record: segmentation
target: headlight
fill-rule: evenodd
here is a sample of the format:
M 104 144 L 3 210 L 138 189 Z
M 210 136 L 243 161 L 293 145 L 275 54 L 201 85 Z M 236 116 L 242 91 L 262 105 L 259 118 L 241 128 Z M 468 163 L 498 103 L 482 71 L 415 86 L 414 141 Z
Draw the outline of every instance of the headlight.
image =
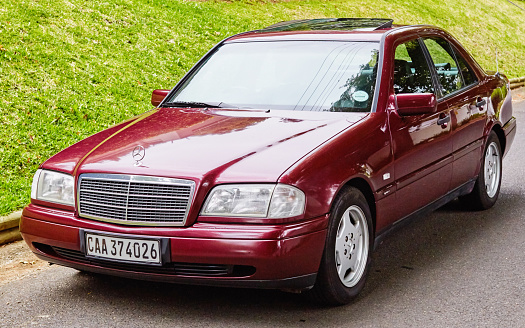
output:
M 207 216 L 237 216 L 254 217 L 285 218 L 297 216 L 303 214 L 305 205 L 305 196 L 302 191 L 294 187 L 282 184 L 249 184 L 245 185 L 223 185 L 215 187 L 210 193 L 205 203 L 203 210 L 201 214 Z
M 74 206 L 74 178 L 70 175 L 53 171 L 43 170 L 39 169 L 35 174 L 33 179 L 31 195 L 33 199 Z

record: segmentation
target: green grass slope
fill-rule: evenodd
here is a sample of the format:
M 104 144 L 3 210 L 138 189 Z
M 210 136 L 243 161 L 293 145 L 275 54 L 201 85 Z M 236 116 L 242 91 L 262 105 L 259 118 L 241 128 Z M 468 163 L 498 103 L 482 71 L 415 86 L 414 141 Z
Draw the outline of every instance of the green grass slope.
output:
M 505 0 L 473 0 L 407 1 L 403 0 L 265 1 L 202 2 L 167 0 L 0 0 L 0 210 L 0 216 L 19 209 L 29 202 L 30 185 L 32 174 L 43 160 L 67 146 L 109 126 L 151 108 L 149 102 L 152 90 L 156 88 L 171 88 L 194 63 L 213 45 L 223 38 L 242 31 L 264 27 L 283 20 L 325 17 L 378 17 L 393 18 L 396 23 L 413 24 L 432 24 L 446 28 L 460 40 L 486 69 L 495 69 L 494 53 L 497 46 L 500 56 L 500 69 L 511 77 L 525 76 L 524 42 L 525 12 Z M 523 1 L 515 0 L 519 5 L 524 5 Z

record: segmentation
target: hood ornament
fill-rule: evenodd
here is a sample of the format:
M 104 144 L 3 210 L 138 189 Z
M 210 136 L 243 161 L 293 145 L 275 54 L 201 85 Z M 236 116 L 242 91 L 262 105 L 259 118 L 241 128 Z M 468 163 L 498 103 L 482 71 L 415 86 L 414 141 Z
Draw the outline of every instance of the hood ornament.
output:
M 139 145 L 135 147 L 132 152 L 132 156 L 135 161 L 134 166 L 138 166 L 142 165 L 142 162 L 141 162 L 145 156 L 145 148 L 141 145 Z

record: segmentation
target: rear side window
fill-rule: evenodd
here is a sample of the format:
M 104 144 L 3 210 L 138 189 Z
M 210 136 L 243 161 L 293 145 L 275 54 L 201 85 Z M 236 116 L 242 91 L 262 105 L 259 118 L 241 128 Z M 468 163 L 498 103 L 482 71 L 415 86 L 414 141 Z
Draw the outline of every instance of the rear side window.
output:
M 394 65 L 394 90 L 396 94 L 405 93 L 434 93 L 434 89 L 432 85 L 432 80 L 430 71 L 420 44 L 417 39 L 403 43 L 396 47 Z
M 436 70 L 439 82 L 441 87 L 441 91 L 444 96 L 459 90 L 476 82 L 477 80 L 471 69 L 468 66 L 466 62 L 454 49 L 446 40 L 439 38 L 428 38 L 423 40 L 431 57 Z
M 466 61 L 457 51 L 453 46 L 452 49 L 453 50 L 458 63 L 458 66 L 461 72 L 461 74 L 463 78 L 465 86 L 468 86 L 473 84 L 477 82 L 477 79 L 471 68 L 468 65 Z

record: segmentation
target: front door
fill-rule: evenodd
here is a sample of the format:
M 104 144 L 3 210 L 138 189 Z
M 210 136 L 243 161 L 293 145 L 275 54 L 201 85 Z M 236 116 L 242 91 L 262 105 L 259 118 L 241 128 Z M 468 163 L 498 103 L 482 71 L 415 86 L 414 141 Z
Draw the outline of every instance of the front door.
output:
M 395 109 L 395 105 L 390 108 L 389 117 L 393 149 L 396 186 L 396 202 L 400 204 L 391 220 L 402 218 L 429 204 L 448 192 L 452 173 L 452 148 L 450 120 L 450 111 L 445 101 L 438 101 L 437 113 L 431 114 L 408 116 L 400 116 Z M 432 75 L 425 56 L 420 39 L 413 39 L 398 45 L 395 49 L 393 94 L 410 93 L 435 93 L 436 81 L 432 81 Z

